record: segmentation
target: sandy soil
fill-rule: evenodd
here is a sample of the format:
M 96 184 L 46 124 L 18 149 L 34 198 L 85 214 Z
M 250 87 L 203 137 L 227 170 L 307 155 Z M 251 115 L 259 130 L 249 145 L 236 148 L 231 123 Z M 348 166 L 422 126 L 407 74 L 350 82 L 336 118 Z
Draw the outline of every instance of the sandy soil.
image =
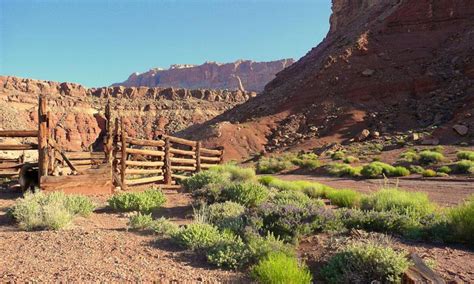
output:
M 64 281 L 68 282 L 97 281 L 115 282 L 132 281 L 192 282 L 246 282 L 243 274 L 230 271 L 219 270 L 209 265 L 203 258 L 182 250 L 166 241 L 158 241 L 156 236 L 126 230 L 127 217 L 123 214 L 112 213 L 102 208 L 97 211 L 89 218 L 78 218 L 71 228 L 60 231 L 45 231 L 27 232 L 18 230 L 5 216 L 5 209 L 12 204 L 18 195 L 12 192 L 0 189 L 0 250 L 3 254 L 0 258 L 0 282 L 19 282 L 30 281 L 51 282 Z M 189 196 L 168 192 L 169 202 L 166 207 L 156 214 L 166 216 L 180 223 L 188 222 L 187 217 L 192 210 L 189 205 Z M 97 202 L 102 203 L 106 198 L 96 198 Z

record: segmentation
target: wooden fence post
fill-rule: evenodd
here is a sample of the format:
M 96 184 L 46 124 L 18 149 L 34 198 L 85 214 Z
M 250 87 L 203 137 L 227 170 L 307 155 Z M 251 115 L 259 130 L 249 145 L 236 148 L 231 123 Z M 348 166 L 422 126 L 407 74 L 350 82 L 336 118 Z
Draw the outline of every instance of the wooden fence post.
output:
M 106 158 L 107 163 L 111 166 L 113 159 L 113 132 L 112 134 L 113 129 L 113 125 L 111 115 L 110 102 L 108 99 L 107 102 L 105 109 L 106 125 L 106 129 L 105 127 L 106 134 L 104 144 L 104 150 Z
M 126 147 L 127 149 L 126 141 L 127 135 L 125 131 L 124 122 L 123 116 L 121 119 L 121 176 L 122 190 L 126 190 L 127 187 L 125 183 L 126 171 L 126 162 L 127 158 Z
M 221 150 L 220 148 L 220 152 L 221 152 L 219 157 L 220 159 L 219 164 L 223 164 L 224 149 L 223 146 Z
M 196 144 L 195 154 L 196 158 L 196 172 L 200 172 L 201 170 L 201 141 L 197 141 Z
M 38 113 L 38 164 L 39 168 L 38 172 L 40 181 L 42 176 L 48 176 L 48 144 L 49 132 L 48 128 L 47 101 L 44 96 L 39 96 Z
M 165 145 L 164 150 L 165 154 L 164 157 L 164 181 L 166 185 L 171 185 L 172 183 L 172 176 L 171 165 L 170 144 L 170 140 L 167 136 L 165 139 Z

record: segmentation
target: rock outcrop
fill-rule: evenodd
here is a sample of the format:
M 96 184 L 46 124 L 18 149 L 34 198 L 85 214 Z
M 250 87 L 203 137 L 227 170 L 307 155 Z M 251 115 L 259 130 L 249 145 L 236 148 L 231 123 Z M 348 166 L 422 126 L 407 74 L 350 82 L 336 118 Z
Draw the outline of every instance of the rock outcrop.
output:
M 201 65 L 173 65 L 168 69 L 155 68 L 141 74 L 135 73 L 131 74 L 127 80 L 121 83 L 112 84 L 115 86 L 138 87 L 142 86 L 151 87 L 169 87 L 193 89 L 214 89 L 245 90 L 257 92 L 262 91 L 264 86 L 270 81 L 275 78 L 276 74 L 293 63 L 294 59 L 285 59 L 281 60 L 268 62 L 255 62 L 248 60 L 240 60 L 233 63 L 225 63 L 207 62 Z
M 44 81 L 14 77 L 0 76 L 0 129 L 36 129 L 38 96 L 43 94 L 48 96 L 49 100 L 48 106 L 51 112 L 55 139 L 66 150 L 82 150 L 100 145 L 102 141 L 101 134 L 105 128 L 104 108 L 108 99 L 114 108 L 114 115 L 124 117 L 128 133 L 133 136 L 150 139 L 162 133 L 174 133 L 187 127 L 202 123 L 257 95 L 253 92 L 229 91 L 196 89 L 194 90 L 169 88 L 125 87 L 85 88 L 79 84 Z
M 204 127 L 190 129 L 182 134 L 197 138 L 204 138 L 212 144 L 226 144 L 230 158 L 244 157 L 253 152 L 309 148 L 336 141 L 349 141 L 364 129 L 383 135 L 398 132 L 407 132 L 414 129 L 429 132 L 442 143 L 464 142 L 473 144 L 474 132 L 474 46 L 474 4 L 468 0 L 379 0 L 333 0 L 333 13 L 330 19 L 331 27 L 325 39 L 298 61 L 281 72 L 265 87 L 265 91 L 257 97 L 214 119 Z M 453 131 L 453 125 L 463 125 L 461 131 L 462 135 Z

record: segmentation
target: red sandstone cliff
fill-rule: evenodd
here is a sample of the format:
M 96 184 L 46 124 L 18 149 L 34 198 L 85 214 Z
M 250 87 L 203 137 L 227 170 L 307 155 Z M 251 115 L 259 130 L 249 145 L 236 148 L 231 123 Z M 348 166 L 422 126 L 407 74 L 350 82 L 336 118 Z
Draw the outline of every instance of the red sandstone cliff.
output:
M 236 91 L 174 89 L 173 88 L 121 87 L 95 88 L 87 89 L 78 84 L 70 83 L 61 83 L 13 77 L 0 76 L 0 129 L 36 129 L 38 96 L 45 93 L 49 99 L 48 105 L 52 115 L 52 119 L 56 140 L 67 150 L 81 150 L 101 143 L 101 134 L 105 127 L 105 123 L 103 114 L 106 101 L 110 101 L 114 109 L 113 115 L 124 117 L 128 133 L 133 136 L 145 138 L 152 138 L 161 133 L 173 133 L 189 126 L 202 123 L 247 100 L 256 93 Z
M 309 148 L 329 142 L 349 140 L 364 128 L 384 134 L 414 130 L 431 132 L 443 142 L 474 142 L 474 2 L 467 0 L 333 0 L 330 31 L 324 40 L 298 61 L 278 74 L 266 87 L 261 95 L 212 120 L 206 127 L 192 128 L 182 134 L 205 139 L 210 143 L 226 144 L 228 156 L 234 158 L 245 157 L 250 153 L 264 150 Z M 460 124 L 468 128 L 468 133 L 460 136 L 451 129 L 454 124 Z
M 113 84 L 117 86 L 137 87 L 141 86 L 152 87 L 175 87 L 191 89 L 215 89 L 244 90 L 258 92 L 262 91 L 264 86 L 270 81 L 275 78 L 276 74 L 293 63 L 294 59 L 284 59 L 282 60 L 267 62 L 255 62 L 247 60 L 240 60 L 233 63 L 228 63 L 224 64 L 213 62 L 207 62 L 201 65 L 174 65 L 166 70 L 156 68 L 140 74 L 134 73 L 124 82 Z

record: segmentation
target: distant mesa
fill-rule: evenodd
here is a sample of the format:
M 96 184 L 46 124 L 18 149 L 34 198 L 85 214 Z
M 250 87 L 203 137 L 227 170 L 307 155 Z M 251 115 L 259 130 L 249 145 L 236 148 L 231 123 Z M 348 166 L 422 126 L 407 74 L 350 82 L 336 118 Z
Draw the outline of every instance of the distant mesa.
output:
M 294 63 L 294 59 L 284 59 L 280 60 L 267 62 L 256 62 L 249 60 L 239 60 L 232 63 L 228 63 L 206 62 L 201 65 L 183 64 L 172 64 L 169 69 L 155 68 L 143 73 L 132 73 L 126 81 L 114 84 L 111 86 L 140 87 L 168 87 L 192 89 L 219 89 L 236 90 L 256 92 L 261 92 L 266 84 L 275 78 L 276 74 L 284 69 Z

